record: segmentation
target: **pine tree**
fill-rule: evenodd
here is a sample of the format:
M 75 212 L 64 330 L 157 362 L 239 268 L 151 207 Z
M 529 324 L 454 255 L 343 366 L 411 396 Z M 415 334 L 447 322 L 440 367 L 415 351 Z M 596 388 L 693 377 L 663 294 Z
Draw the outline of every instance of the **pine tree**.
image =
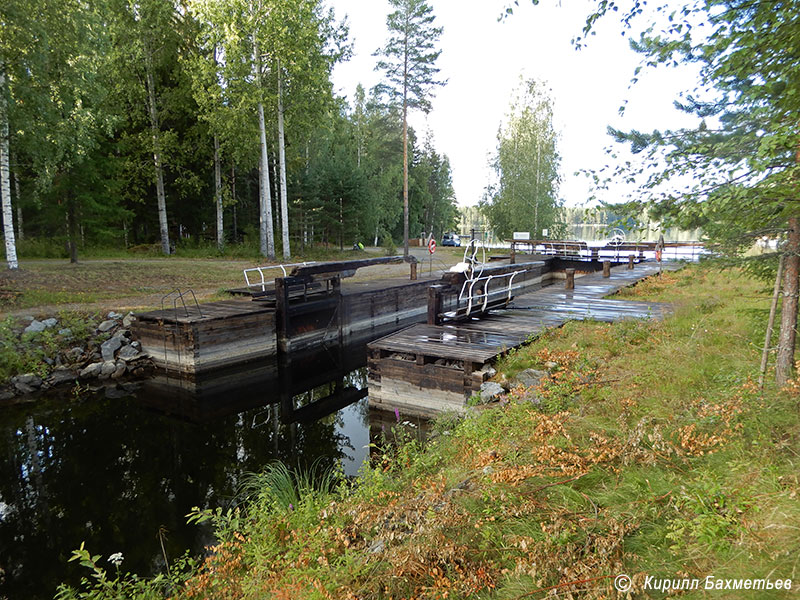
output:
M 403 128 L 403 182 L 404 256 L 408 258 L 409 250 L 408 118 L 408 109 L 420 109 L 427 113 L 431 110 L 430 98 L 434 87 L 443 85 L 447 82 L 437 78 L 439 70 L 434 64 L 442 52 L 434 48 L 444 29 L 433 25 L 435 19 L 432 8 L 423 0 L 390 0 L 390 4 L 396 10 L 387 16 L 390 38 L 386 45 L 375 54 L 384 57 L 376 66 L 376 70 L 384 71 L 387 81 L 378 86 L 379 92 L 388 94 L 391 101 L 399 103 L 402 108 Z

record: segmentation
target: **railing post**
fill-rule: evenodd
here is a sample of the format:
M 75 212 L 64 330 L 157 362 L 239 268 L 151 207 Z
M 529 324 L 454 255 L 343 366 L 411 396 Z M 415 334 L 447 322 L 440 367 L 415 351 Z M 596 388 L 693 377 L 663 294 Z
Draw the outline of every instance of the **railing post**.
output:
M 439 316 L 442 311 L 442 292 L 443 286 L 437 285 L 432 285 L 428 290 L 427 319 L 427 323 L 430 325 L 440 325 L 440 320 Z
M 411 262 L 410 263 L 410 280 L 417 280 L 417 263 L 413 261 Z
M 629 270 L 633 270 L 634 268 L 634 263 L 635 255 L 633 254 L 629 254 L 628 259 L 628 264 L 627 269 Z
M 515 264 L 515 242 L 513 241 L 511 242 L 510 251 L 510 264 Z
M 604 260 L 603 263 L 603 277 L 605 278 L 609 278 L 610 276 L 611 261 L 609 260 Z
M 575 286 L 574 282 L 575 276 L 575 268 L 568 268 L 564 270 L 566 275 L 565 284 L 565 289 L 569 290 L 573 290 Z

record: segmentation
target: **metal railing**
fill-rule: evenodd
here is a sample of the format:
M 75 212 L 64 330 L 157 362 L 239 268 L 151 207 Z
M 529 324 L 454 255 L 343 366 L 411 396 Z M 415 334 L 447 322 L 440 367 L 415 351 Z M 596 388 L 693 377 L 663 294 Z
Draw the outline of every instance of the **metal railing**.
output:
M 287 268 L 312 265 L 317 263 L 314 261 L 310 261 L 308 262 L 262 266 L 252 268 L 244 269 L 243 274 L 248 288 L 255 288 L 260 287 L 262 292 L 266 291 L 266 286 L 268 282 L 263 272 L 275 269 L 281 269 L 283 278 L 287 276 Z M 249 273 L 258 273 L 260 281 L 251 281 L 250 278 Z

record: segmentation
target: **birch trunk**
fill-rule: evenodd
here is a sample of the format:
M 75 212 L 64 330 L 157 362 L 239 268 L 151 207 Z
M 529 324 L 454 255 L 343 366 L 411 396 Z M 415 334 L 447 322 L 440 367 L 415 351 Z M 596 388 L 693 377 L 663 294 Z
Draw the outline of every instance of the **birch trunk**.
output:
M 789 225 L 789 234 L 785 250 L 784 265 L 783 299 L 776 365 L 776 383 L 781 387 L 785 385 L 791 377 L 794 366 L 794 359 L 798 310 L 798 277 L 800 273 L 800 225 L 797 217 L 790 217 L 788 221 Z
M 261 254 L 271 260 L 275 260 L 274 237 L 272 223 L 272 215 L 271 196 L 265 122 L 263 103 L 259 100 L 258 105 L 258 112 L 261 156 L 260 163 L 259 197 L 260 247 Z M 256 72 L 256 79 L 257 89 L 260 95 L 261 89 L 261 60 L 257 42 L 254 39 L 254 49 Z
M 155 86 L 152 67 L 149 58 L 146 62 L 146 76 L 148 99 L 148 106 L 153 145 L 153 154 L 157 192 L 157 203 L 162 251 L 166 255 L 170 255 L 170 246 L 166 206 L 162 159 L 160 145 L 160 132 L 156 102 Z
M 221 168 L 219 150 L 219 141 L 216 135 L 214 137 L 214 165 L 215 187 L 216 224 L 217 232 L 217 245 L 219 250 L 222 251 L 224 246 L 223 211 L 222 192 L 222 183 Z
M 8 110 L 6 92 L 4 63 L 0 62 L 0 195 L 2 199 L 2 208 L 3 228 L 7 263 L 10 270 L 18 269 L 18 265 L 13 224 L 13 214 L 11 202 L 11 193 L 9 163 L 9 133 Z
M 24 240 L 23 217 L 21 202 L 21 188 L 17 171 L 16 168 L 13 173 L 15 188 L 15 201 L 17 221 L 17 238 L 20 242 Z
M 279 155 L 280 181 L 280 205 L 283 255 L 284 259 L 291 259 L 289 234 L 287 189 L 286 176 L 285 142 L 284 131 L 284 116 L 282 74 L 280 68 L 280 62 L 278 62 L 278 133 Z

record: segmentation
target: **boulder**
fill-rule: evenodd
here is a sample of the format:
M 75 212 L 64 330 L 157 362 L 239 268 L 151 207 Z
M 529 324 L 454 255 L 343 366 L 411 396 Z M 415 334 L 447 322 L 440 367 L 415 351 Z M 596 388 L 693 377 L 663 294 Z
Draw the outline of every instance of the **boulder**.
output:
M 24 330 L 24 333 L 38 333 L 43 331 L 48 327 L 42 322 L 34 319 Z
M 101 354 L 103 361 L 114 361 L 115 352 L 123 345 L 121 337 L 114 336 L 101 344 Z
M 86 379 L 98 376 L 100 373 L 104 363 L 99 362 L 95 362 L 87 366 L 80 372 L 79 377 L 82 379 Z
M 72 333 L 70 328 L 63 328 L 58 331 L 58 335 L 65 337 L 71 337 Z
M 79 347 L 73 347 L 65 353 L 65 358 L 69 361 L 73 362 L 77 362 L 81 357 L 83 353 L 83 348 Z
M 129 328 L 136 319 L 132 312 L 130 312 L 123 318 L 122 323 L 123 327 L 128 328 Z
M 58 324 L 58 320 L 54 318 L 49 318 L 42 321 L 42 322 L 45 326 L 45 328 L 50 328 L 54 327 Z
M 501 385 L 495 382 L 484 382 L 480 388 L 480 397 L 482 402 L 490 402 L 498 397 L 505 392 L 505 391 Z
M 108 378 L 117 370 L 117 366 L 114 360 L 109 360 L 102 363 L 100 371 L 98 375 L 101 378 Z
M 117 379 L 121 377 L 126 373 L 127 367 L 125 362 L 121 361 L 117 361 L 115 371 L 111 375 L 111 379 Z
M 109 331 L 117 325 L 116 321 L 112 319 L 103 321 L 98 327 L 97 329 L 100 333 Z
M 548 377 L 548 372 L 530 368 L 522 371 L 515 376 L 510 382 L 513 387 L 519 386 L 528 387 L 534 387 L 540 384 L 542 379 Z
M 134 360 L 140 356 L 141 352 L 132 344 L 127 346 L 122 347 L 118 354 L 118 358 L 123 361 L 128 362 Z
M 118 319 L 122 317 L 123 316 L 119 313 L 114 312 L 116 311 L 110 311 L 107 316 L 108 319 Z
M 41 386 L 43 380 L 37 375 L 32 373 L 28 373 L 12 377 L 11 382 L 15 384 L 20 383 L 33 388 L 37 388 Z
M 55 369 L 51 374 L 48 380 L 51 386 L 60 385 L 67 382 L 74 382 L 78 377 L 77 373 L 71 369 L 62 368 L 60 369 Z
M 29 394 L 35 391 L 35 388 L 24 383 L 20 382 L 13 383 L 15 389 L 22 394 Z

